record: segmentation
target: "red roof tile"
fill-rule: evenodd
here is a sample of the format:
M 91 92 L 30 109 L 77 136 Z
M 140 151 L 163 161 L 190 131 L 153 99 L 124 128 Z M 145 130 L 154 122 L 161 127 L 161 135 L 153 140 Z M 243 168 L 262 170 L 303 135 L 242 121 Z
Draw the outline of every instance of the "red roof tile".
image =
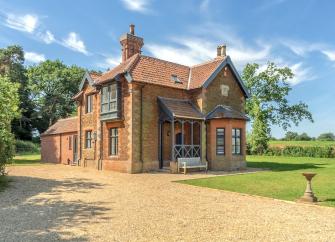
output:
M 219 66 L 225 59 L 223 58 L 218 57 L 213 60 L 197 65 L 191 67 L 191 79 L 189 87 L 189 89 L 192 89 L 201 87 L 203 84 Z
M 215 58 L 215 59 L 202 64 L 190 67 L 183 65 L 151 57 L 136 54 L 127 60 L 101 76 L 96 81 L 97 84 L 102 84 L 114 78 L 118 75 L 126 72 L 130 73 L 134 81 L 147 83 L 183 89 L 192 89 L 201 87 L 203 83 L 207 80 L 216 69 L 225 59 L 223 58 Z M 180 83 L 176 82 L 171 79 L 174 74 L 182 82 Z
M 56 134 L 64 133 L 75 132 L 77 131 L 77 122 L 78 118 L 76 117 L 70 117 L 72 118 L 60 119 L 54 124 L 47 129 L 41 136 L 51 135 Z
M 158 99 L 163 106 L 171 113 L 173 117 L 182 118 L 200 119 L 204 119 L 203 115 L 189 99 L 178 99 L 162 97 L 158 97 Z

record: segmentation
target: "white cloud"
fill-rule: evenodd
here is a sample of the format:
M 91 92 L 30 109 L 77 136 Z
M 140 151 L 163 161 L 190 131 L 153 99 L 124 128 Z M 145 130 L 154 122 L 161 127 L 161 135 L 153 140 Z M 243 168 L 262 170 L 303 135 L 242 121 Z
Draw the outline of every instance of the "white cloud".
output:
M 323 54 L 327 56 L 330 61 L 335 61 L 335 51 L 329 50 L 325 50 L 321 51 Z
M 36 29 L 39 23 L 38 17 L 34 15 L 28 14 L 24 15 L 20 15 L 8 14 L 7 16 L 5 25 L 10 28 L 21 31 L 31 33 L 33 33 L 35 29 Z
M 294 72 L 294 77 L 291 79 L 287 82 L 293 86 L 298 84 L 302 82 L 308 81 L 316 79 L 316 75 L 313 74 L 311 68 L 307 67 L 304 67 L 302 62 L 298 62 L 300 63 L 296 63 L 288 67 L 292 70 L 293 74 Z
M 149 10 L 149 5 L 151 1 L 152 0 L 121 0 L 124 6 L 129 10 L 143 13 L 147 13 Z
M 70 32 L 67 38 L 62 40 L 64 41 L 61 43 L 66 47 L 73 50 L 84 54 L 87 55 L 89 54 L 84 43 L 80 38 L 78 34 L 74 32 Z
M 33 52 L 25 52 L 24 56 L 26 61 L 34 63 L 37 63 L 45 61 L 46 58 L 45 58 L 44 54 L 40 54 Z
M 171 37 L 172 44 L 166 45 L 154 43 L 145 44 L 145 47 L 152 55 L 158 58 L 167 60 L 190 66 L 196 64 L 215 58 L 217 45 L 224 43 L 227 43 L 227 55 L 231 56 L 236 65 L 240 70 L 247 62 L 265 62 L 269 60 L 271 52 L 271 45 L 257 41 L 255 42 L 249 41 L 248 44 L 245 43 L 228 29 L 223 26 L 214 24 L 207 24 L 203 26 L 197 26 L 197 31 L 191 30 L 187 37 L 179 36 Z
M 42 33 L 43 32 L 39 33 L 38 32 L 38 36 L 44 43 L 48 44 L 52 44 L 51 43 L 55 42 L 55 38 L 52 32 L 48 30 L 46 32 Z
M 104 57 L 104 61 L 102 62 L 97 63 L 96 65 L 101 68 L 108 69 L 108 68 L 112 68 L 120 64 L 122 60 L 120 55 L 117 56 L 119 57 L 113 57 L 105 55 L 100 55 Z

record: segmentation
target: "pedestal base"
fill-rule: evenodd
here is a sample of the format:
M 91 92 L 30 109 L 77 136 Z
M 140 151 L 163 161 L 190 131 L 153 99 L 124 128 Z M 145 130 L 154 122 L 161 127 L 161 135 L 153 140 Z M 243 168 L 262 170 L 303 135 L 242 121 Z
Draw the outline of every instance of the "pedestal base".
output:
M 311 203 L 316 203 L 317 201 L 317 197 L 316 197 L 312 194 L 304 194 L 304 195 L 296 201 L 300 202 Z

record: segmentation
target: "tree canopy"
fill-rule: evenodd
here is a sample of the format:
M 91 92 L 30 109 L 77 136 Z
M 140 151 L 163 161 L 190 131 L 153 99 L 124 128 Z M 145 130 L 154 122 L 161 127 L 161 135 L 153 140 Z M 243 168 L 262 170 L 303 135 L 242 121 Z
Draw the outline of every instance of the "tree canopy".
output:
M 326 133 L 320 134 L 318 138 L 316 139 L 323 141 L 335 141 L 335 135 L 333 133 L 329 132 L 330 133 Z
M 252 145 L 252 152 L 263 153 L 267 148 L 267 146 L 270 135 L 270 125 L 277 125 L 281 127 L 285 130 L 293 125 L 291 124 L 297 125 L 304 119 L 313 121 L 311 113 L 308 110 L 308 106 L 304 103 L 290 104 L 287 98 L 292 88 L 289 85 L 288 80 L 294 77 L 294 75 L 289 67 L 279 67 L 273 63 L 269 62 L 264 70 L 257 64 L 247 64 L 243 71 L 242 77 L 252 96 L 247 100 L 246 107 L 246 111 L 252 119 L 253 127 L 251 135 Z
M 5 175 L 5 164 L 9 162 L 12 158 L 14 154 L 14 137 L 11 131 L 11 123 L 13 119 L 19 117 L 19 99 L 18 92 L 19 84 L 11 82 L 9 77 L 7 77 L 0 75 L 0 175 Z
M 27 81 L 26 70 L 24 66 L 24 52 L 21 46 L 13 45 L 6 48 L 0 48 L 0 76 L 6 76 L 8 81 L 19 84 L 18 92 L 19 94 L 19 106 L 21 115 L 15 118 L 12 122 L 12 129 L 16 137 L 20 139 L 31 139 L 32 128 L 32 114 L 34 110 L 34 106 L 29 97 L 30 92 Z
M 35 111 L 34 115 L 35 119 L 34 126 L 38 129 L 40 133 L 44 132 L 47 128 L 57 120 L 68 116 L 75 111 L 75 104 L 71 98 L 77 93 L 79 84 L 86 70 L 75 65 L 71 66 L 67 66 L 59 60 L 54 61 L 48 60 L 34 66 L 32 66 L 27 69 L 27 73 L 29 82 L 29 86 L 31 90 L 31 98 L 35 107 Z

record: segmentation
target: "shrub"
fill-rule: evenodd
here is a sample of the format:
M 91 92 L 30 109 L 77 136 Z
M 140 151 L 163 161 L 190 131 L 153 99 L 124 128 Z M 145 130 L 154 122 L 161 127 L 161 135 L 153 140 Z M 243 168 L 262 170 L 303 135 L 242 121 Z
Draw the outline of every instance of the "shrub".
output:
M 41 150 L 40 149 L 39 145 L 30 141 L 16 140 L 16 153 L 20 154 L 21 153 L 37 153 Z
M 303 157 L 308 157 L 327 158 L 334 158 L 335 156 L 335 150 L 333 147 L 329 146 L 324 147 L 318 146 L 313 147 L 307 146 L 287 146 L 283 147 L 271 147 L 267 149 L 266 155 L 277 156 L 282 156 Z

